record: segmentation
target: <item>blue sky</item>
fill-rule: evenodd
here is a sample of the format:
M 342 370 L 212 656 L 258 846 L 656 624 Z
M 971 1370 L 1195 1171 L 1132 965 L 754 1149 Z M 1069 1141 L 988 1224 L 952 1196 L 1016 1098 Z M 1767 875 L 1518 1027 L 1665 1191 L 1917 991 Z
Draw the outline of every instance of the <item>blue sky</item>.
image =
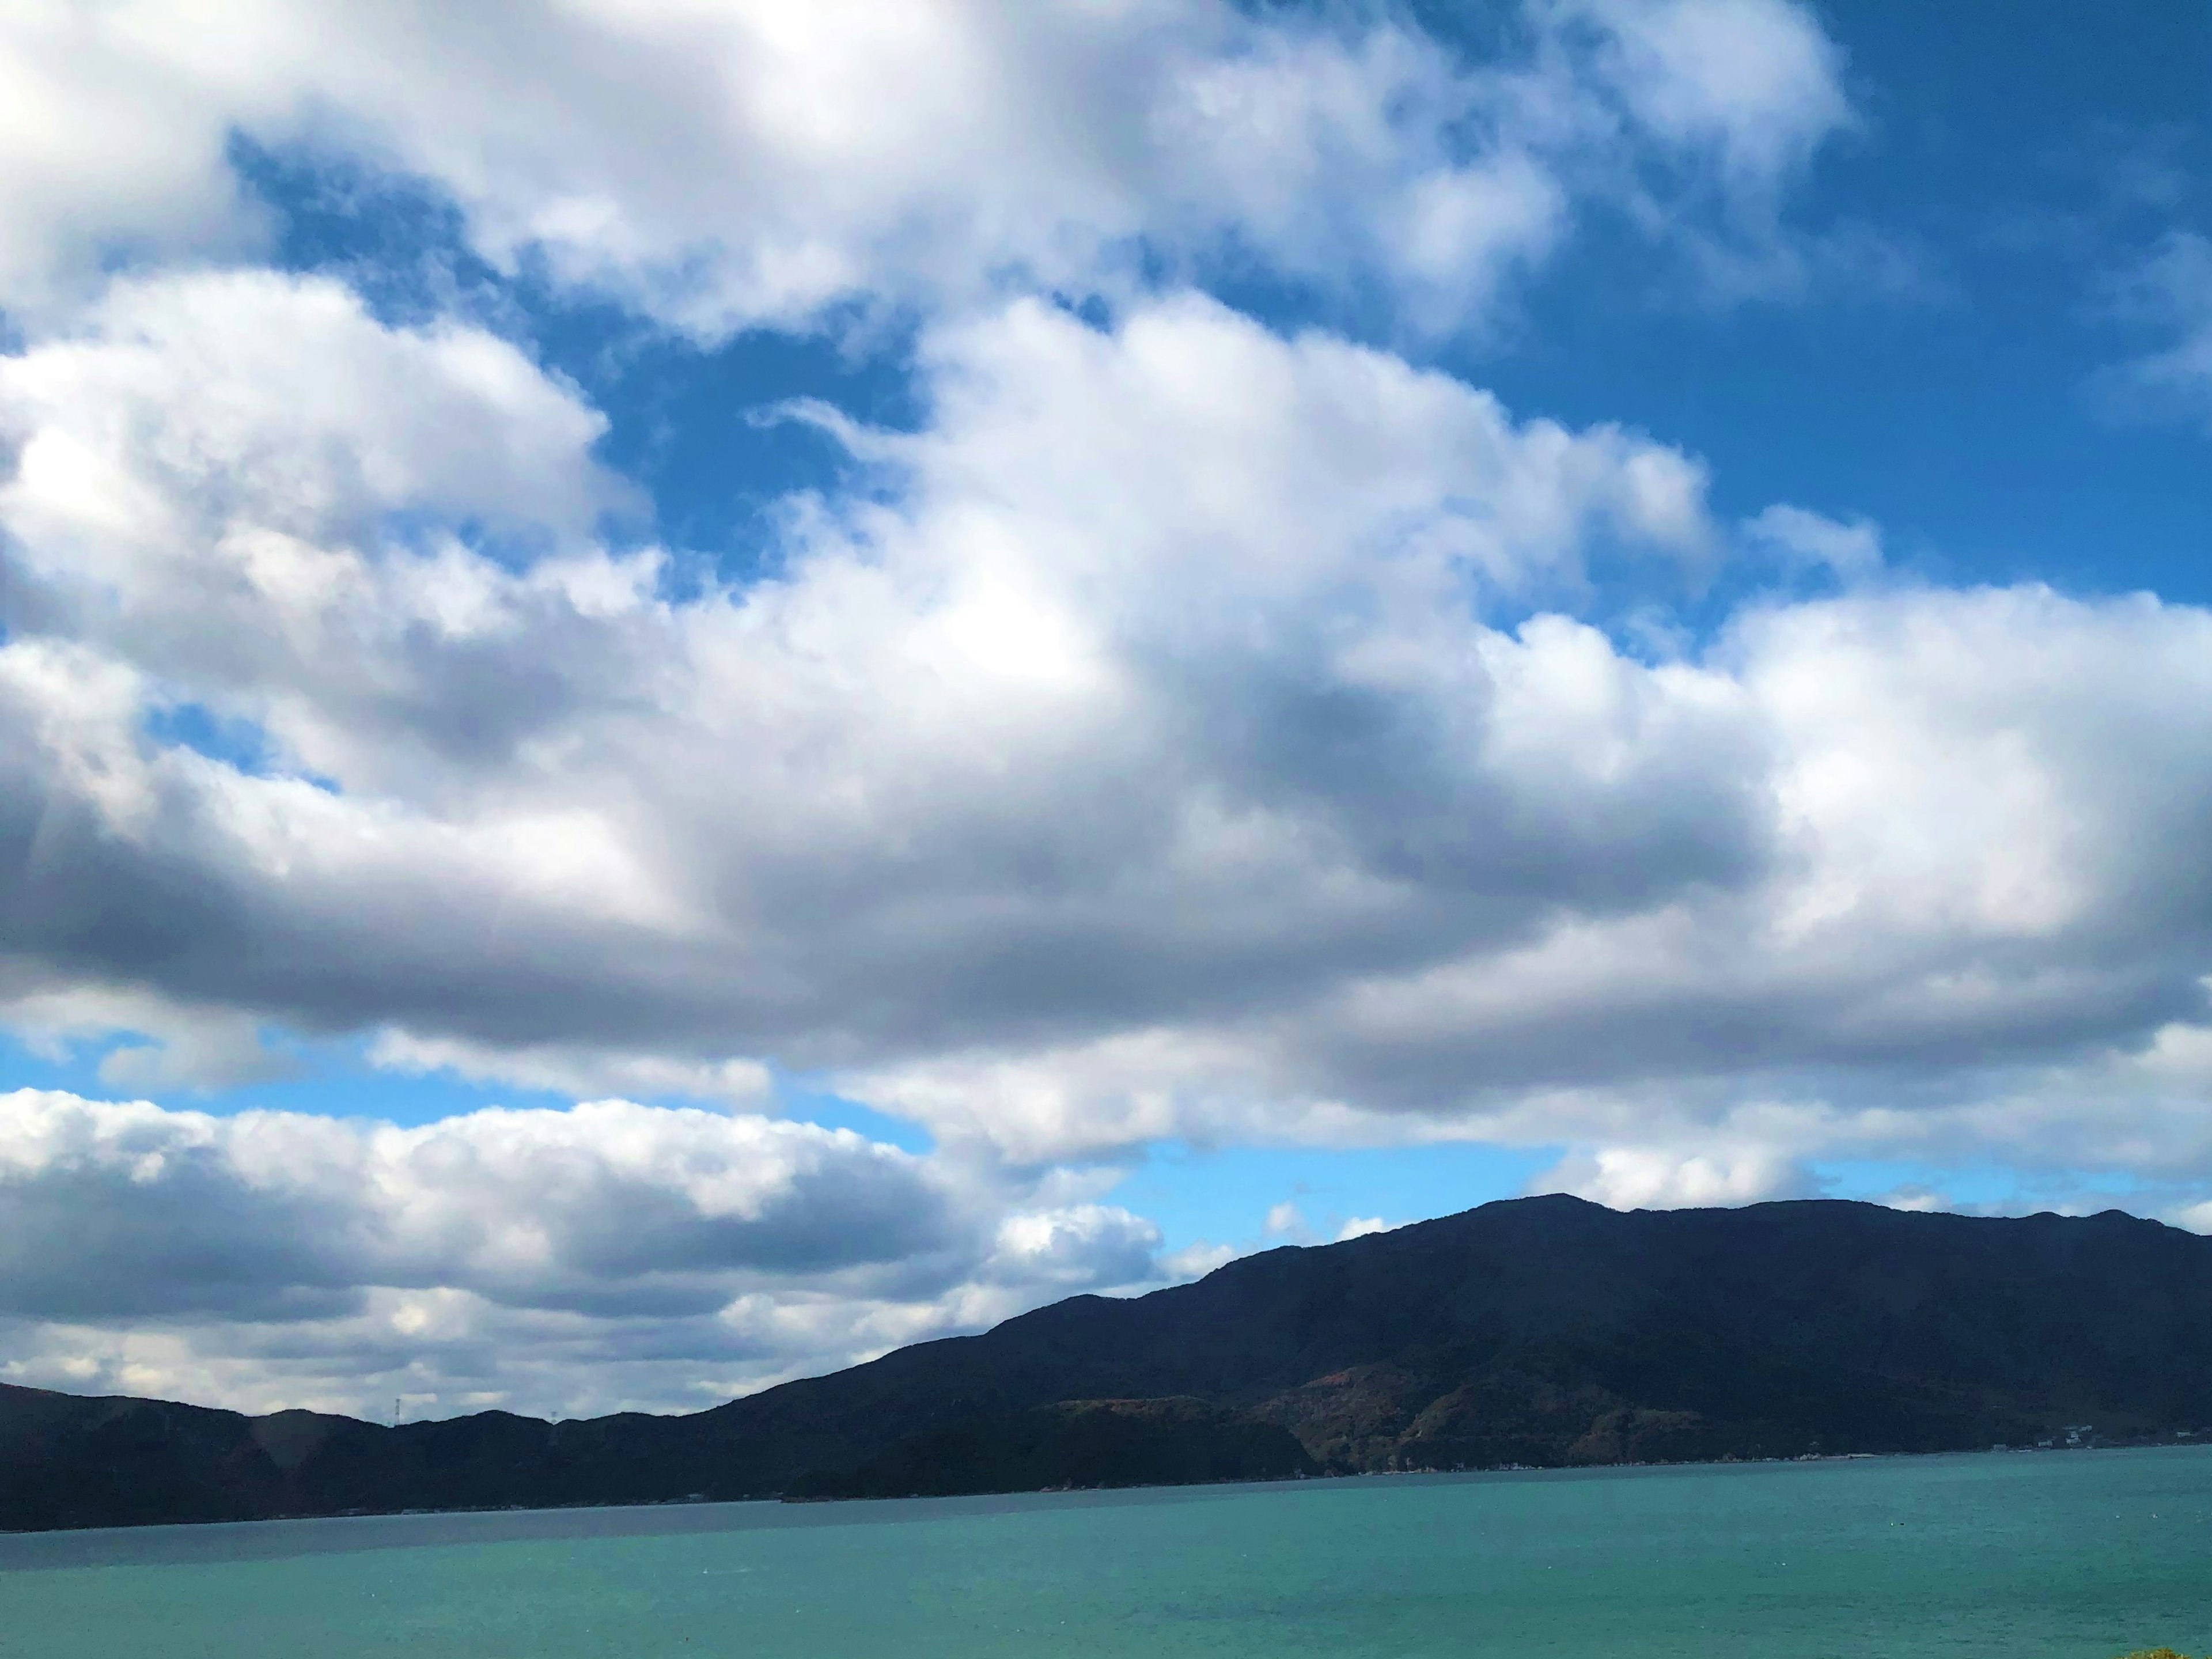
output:
M 1826 29 L 1845 49 L 1856 125 L 1826 148 L 1784 204 L 1796 224 L 1862 234 L 1883 245 L 1879 280 L 1852 271 L 1729 304 L 1680 269 L 1651 265 L 1632 231 L 1601 217 L 1475 337 L 1427 341 L 1409 355 L 1492 388 L 1514 408 L 1572 422 L 1626 422 L 1710 461 L 1717 507 L 1748 514 L 1777 498 L 1877 520 L 1901 557 L 1942 580 L 2021 581 L 2201 601 L 2202 415 L 2111 386 L 2114 366 L 2160 340 L 2162 319 L 2127 301 L 2129 279 L 2168 235 L 2208 228 L 2204 104 L 2212 27 L 2195 7 L 2143 5 L 2125 28 L 2069 7 L 1960 6 L 1932 15 L 1869 4 L 1823 9 Z M 430 184 L 331 158 L 240 146 L 239 167 L 278 216 L 277 263 L 348 276 L 393 318 L 421 318 L 456 300 L 585 388 L 612 423 L 599 453 L 649 491 L 652 534 L 744 570 L 765 538 L 761 516 L 791 488 L 833 479 L 841 457 L 815 433 L 756 417 L 781 399 L 819 396 L 874 423 L 915 419 L 901 328 L 859 342 L 829 332 L 750 331 L 708 344 L 670 337 L 644 317 L 539 280 L 504 278 L 470 250 L 462 218 Z M 1279 328 L 1328 327 L 1390 348 L 1407 344 L 1390 308 L 1225 271 L 1207 284 Z M 1489 39 L 1498 9 L 1415 9 L 1439 46 Z
M 2212 902 L 2199 848 L 2212 787 L 2212 611 L 2203 550 L 2212 398 L 2211 21 L 2200 7 L 1806 6 L 1790 0 L 1539 0 L 1499 6 L 923 5 L 897 33 L 866 5 L 785 28 L 763 3 L 464 21 L 231 0 L 191 39 L 128 5 L 0 25 L 0 52 L 47 112 L 0 121 L 0 761 L 9 920 L 0 927 L 0 1207 L 44 1265 L 0 1272 L 0 1376 L 243 1403 L 576 1409 L 695 1405 L 1085 1289 L 1139 1290 L 1257 1249 L 1555 1188 L 1626 1206 L 1832 1194 L 1995 1210 L 2123 1205 L 2191 1226 L 2212 1220 Z

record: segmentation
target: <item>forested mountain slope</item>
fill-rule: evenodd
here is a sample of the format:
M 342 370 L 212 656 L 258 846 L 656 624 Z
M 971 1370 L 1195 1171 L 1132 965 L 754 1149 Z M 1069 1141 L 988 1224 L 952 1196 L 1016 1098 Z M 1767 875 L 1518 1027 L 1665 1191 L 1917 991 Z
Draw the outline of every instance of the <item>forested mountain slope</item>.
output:
M 687 1417 L 625 1416 L 550 1424 L 498 1413 L 393 1428 L 301 1412 L 256 1419 L 175 1404 L 0 1388 L 0 1527 L 28 1528 L 408 1508 L 902 1492 L 1255 1478 L 1328 1472 L 1956 1449 L 2030 1442 L 2085 1424 L 2106 1438 L 2148 1438 L 2212 1425 L 2212 1240 L 2121 1214 L 1991 1220 L 1821 1200 L 1727 1210 L 1615 1212 L 1569 1197 L 1516 1200 L 1338 1245 L 1279 1249 L 1233 1262 L 1199 1282 L 1130 1300 L 1076 1297 L 973 1336 L 930 1342 Z

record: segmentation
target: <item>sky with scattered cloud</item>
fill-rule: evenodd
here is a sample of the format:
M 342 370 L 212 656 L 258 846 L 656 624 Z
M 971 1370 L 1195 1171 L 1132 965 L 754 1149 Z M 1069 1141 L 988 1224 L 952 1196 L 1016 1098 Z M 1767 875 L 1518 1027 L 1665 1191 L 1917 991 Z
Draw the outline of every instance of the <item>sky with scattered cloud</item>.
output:
M 37 0 L 0 16 L 0 1380 L 239 1405 L 430 1414 L 694 1407 L 1081 1292 L 1139 1291 L 1276 1244 L 1328 1243 L 1527 1190 L 1656 1206 L 1828 1194 L 1961 1210 L 2126 1208 L 2212 1227 L 2212 587 L 2204 556 L 2212 397 L 2211 20 L 2144 0 L 2131 21 L 1763 0 L 1502 0 L 1494 4 L 537 0 L 505 9 Z

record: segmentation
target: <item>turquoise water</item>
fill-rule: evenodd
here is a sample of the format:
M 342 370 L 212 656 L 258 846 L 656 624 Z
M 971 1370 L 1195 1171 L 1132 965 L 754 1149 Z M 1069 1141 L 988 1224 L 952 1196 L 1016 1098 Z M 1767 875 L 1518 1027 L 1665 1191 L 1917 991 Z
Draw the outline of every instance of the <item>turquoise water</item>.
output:
M 2212 1646 L 2212 1448 L 1543 1474 L 1391 1478 L 1273 1486 L 827 1505 L 744 1504 L 459 1516 L 405 1516 L 0 1538 L 0 1659 L 347 1659 L 364 1655 L 482 1659 L 701 1659 L 701 1656 L 997 1659 L 1000 1656 L 1990 1656 L 2099 1658 L 2162 1642 L 2194 1653 Z

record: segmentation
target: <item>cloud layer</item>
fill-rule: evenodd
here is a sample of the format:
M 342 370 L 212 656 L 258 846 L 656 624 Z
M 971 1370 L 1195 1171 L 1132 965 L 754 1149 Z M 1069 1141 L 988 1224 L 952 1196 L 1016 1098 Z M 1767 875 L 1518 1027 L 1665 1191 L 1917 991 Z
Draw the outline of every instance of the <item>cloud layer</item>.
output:
M 244 274 L 122 288 L 79 333 L 0 364 L 19 463 L 0 504 L 13 539 L 10 640 L 0 654 L 16 886 L 3 945 L 22 999 L 128 995 L 328 1032 L 383 1030 L 375 1053 L 397 1068 L 745 1096 L 764 1061 L 842 1074 L 863 1097 L 1030 1160 L 1108 1152 L 1161 1134 L 1242 1132 L 1279 1111 L 1483 1118 L 1523 1092 L 1741 1079 L 1819 1092 L 2142 1041 L 2202 1012 L 2208 893 L 2191 842 L 2212 783 L 2204 708 L 2212 618 L 2157 602 L 1884 585 L 1863 537 L 1828 560 L 1876 585 L 1824 599 L 1754 604 L 1695 657 L 1645 660 L 1566 613 L 1605 561 L 1684 582 L 1721 548 L 1695 460 L 1629 432 L 1516 422 L 1483 392 L 1319 334 L 1285 339 L 1188 294 L 1133 307 L 1109 329 L 1028 301 L 932 331 L 921 358 L 932 415 L 911 434 L 831 425 L 877 482 L 848 500 L 793 499 L 779 575 L 678 599 L 657 555 L 592 542 L 592 413 L 488 336 L 383 325 L 327 283 Z M 161 716 L 204 710 L 243 751 L 161 740 Z M 349 361 L 350 398 L 318 406 L 295 365 Z M 1778 507 L 1759 521 L 1805 539 L 1814 516 Z
M 414 1129 L 265 1111 L 225 1117 L 27 1091 L 0 1097 L 0 1363 L 12 1378 L 191 1394 L 228 1370 L 267 1368 L 252 1396 L 372 1411 L 395 1395 L 454 1402 L 475 1394 L 554 1413 L 713 1401 L 729 1391 L 1017 1310 L 1042 1297 L 1152 1279 L 1158 1231 L 1121 1209 L 1083 1203 L 1037 1206 L 1038 1188 L 1012 1189 L 844 1132 L 768 1119 L 601 1100 L 562 1111 L 483 1110 Z
M 0 63 L 13 115 L 1 119 L 0 305 L 43 311 L 83 292 L 115 258 L 231 257 L 264 245 L 270 222 L 230 166 L 240 137 L 417 174 L 451 196 L 477 250 L 504 268 L 530 263 L 702 334 L 812 320 L 826 309 L 957 302 L 1006 283 L 1081 290 L 1125 288 L 1150 258 L 1212 263 L 1255 257 L 1302 280 L 1385 283 L 1416 329 L 1455 329 L 1481 319 L 1502 283 L 1566 234 L 1578 202 L 1693 208 L 1717 236 L 1771 244 L 1778 188 L 1849 116 L 1837 52 L 1807 11 L 1784 0 L 1675 0 L 1658 8 L 1546 1 L 1509 21 L 1498 58 L 1472 64 L 1403 23 L 1356 11 L 1255 14 L 1222 0 L 1048 0 L 1013 9 L 975 0 L 932 0 L 890 13 L 861 0 L 794 9 L 768 0 L 651 7 L 534 3 L 490 19 L 446 9 L 235 0 L 185 20 L 160 4 L 77 5 L 55 0 L 0 24 Z

